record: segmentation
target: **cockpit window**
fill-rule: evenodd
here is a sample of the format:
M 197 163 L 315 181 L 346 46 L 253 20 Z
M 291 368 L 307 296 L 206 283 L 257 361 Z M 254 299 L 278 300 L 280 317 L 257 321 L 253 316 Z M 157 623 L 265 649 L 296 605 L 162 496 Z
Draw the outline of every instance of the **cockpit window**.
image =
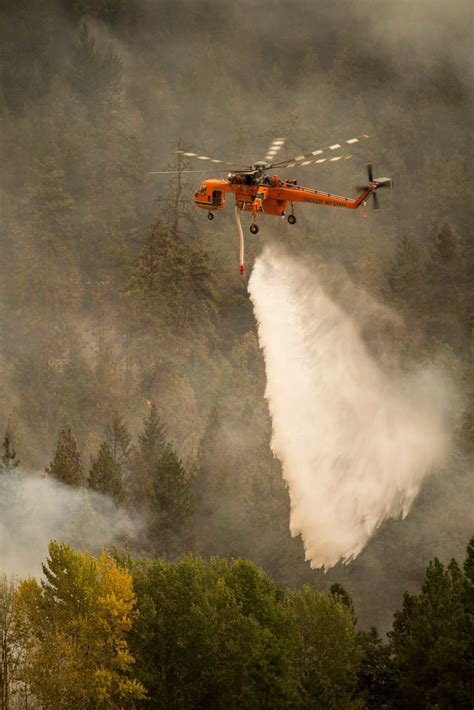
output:
M 201 185 L 200 190 L 201 193 L 205 193 L 207 188 L 206 189 L 206 185 Z

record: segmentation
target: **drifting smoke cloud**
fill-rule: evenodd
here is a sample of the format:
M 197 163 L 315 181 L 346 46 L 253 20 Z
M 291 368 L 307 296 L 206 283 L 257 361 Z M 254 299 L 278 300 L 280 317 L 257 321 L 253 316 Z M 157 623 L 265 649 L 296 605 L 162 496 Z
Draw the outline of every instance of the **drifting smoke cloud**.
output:
M 307 558 L 314 567 L 332 567 L 340 560 L 349 561 L 359 554 L 382 521 L 391 517 L 406 516 L 426 476 L 443 460 L 448 448 L 448 437 L 444 420 L 449 389 L 440 374 L 429 370 L 406 374 L 387 375 L 369 353 L 352 318 L 331 299 L 323 286 L 321 275 L 273 248 L 268 248 L 257 261 L 249 283 L 249 289 L 258 323 L 259 340 L 264 352 L 267 375 L 266 393 L 273 422 L 272 449 L 282 462 L 284 478 L 288 481 L 291 504 L 290 533 L 302 535 Z
M 130 521 L 123 511 L 119 510 L 109 498 L 89 490 L 72 488 L 52 479 L 35 475 L 20 475 L 14 473 L 0 475 L 0 572 L 10 575 L 27 576 L 41 573 L 41 563 L 45 560 L 49 541 L 55 539 L 66 542 L 79 548 L 97 551 L 102 547 L 130 538 L 134 532 Z

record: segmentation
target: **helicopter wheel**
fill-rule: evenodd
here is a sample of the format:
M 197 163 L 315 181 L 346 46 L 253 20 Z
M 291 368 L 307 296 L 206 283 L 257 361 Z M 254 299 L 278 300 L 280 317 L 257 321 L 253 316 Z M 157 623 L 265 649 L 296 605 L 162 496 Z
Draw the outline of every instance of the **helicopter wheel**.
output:
M 293 225 L 294 224 L 296 223 L 296 217 L 292 214 L 290 214 L 287 219 L 288 219 L 288 222 Z
M 214 215 L 213 213 L 209 211 L 207 215 L 209 220 L 213 220 L 214 219 Z
M 257 224 L 256 223 L 252 223 L 250 226 L 250 232 L 253 234 L 257 234 L 259 230 L 259 228 Z

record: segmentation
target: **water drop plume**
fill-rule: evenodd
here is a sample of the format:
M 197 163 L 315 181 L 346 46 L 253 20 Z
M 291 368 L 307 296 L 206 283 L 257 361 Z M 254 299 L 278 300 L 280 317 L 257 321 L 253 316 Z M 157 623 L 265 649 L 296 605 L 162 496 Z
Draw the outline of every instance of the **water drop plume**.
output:
M 387 371 L 368 350 L 361 335 L 357 319 L 331 297 L 327 284 L 328 269 L 312 268 L 271 246 L 257 260 L 249 282 L 249 290 L 258 324 L 259 340 L 264 353 L 267 379 L 266 393 L 273 424 L 272 449 L 282 463 L 283 474 L 288 484 L 291 504 L 290 528 L 292 535 L 302 534 L 307 558 L 313 567 L 331 568 L 340 560 L 347 562 L 356 558 L 384 519 L 406 516 L 421 487 L 424 478 L 442 462 L 447 452 L 449 440 L 445 422 L 449 388 L 441 374 L 432 369 L 419 369 L 413 373 Z M 346 292 L 349 281 L 345 274 Z

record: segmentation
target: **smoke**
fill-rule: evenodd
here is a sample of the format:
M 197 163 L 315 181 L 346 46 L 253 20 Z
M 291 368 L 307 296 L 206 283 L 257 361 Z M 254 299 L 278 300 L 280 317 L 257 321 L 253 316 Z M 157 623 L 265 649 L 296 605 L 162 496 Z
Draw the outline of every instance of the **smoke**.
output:
M 89 490 L 73 488 L 39 475 L 13 473 L 0 476 L 0 572 L 10 575 L 26 576 L 41 574 L 41 563 L 46 557 L 50 540 L 54 539 L 94 552 L 107 545 L 123 542 L 133 536 L 134 529 L 124 511 L 118 509 L 108 497 Z
M 272 247 L 266 249 L 256 263 L 249 282 L 249 290 L 258 323 L 259 340 L 264 352 L 267 378 L 266 394 L 273 422 L 272 450 L 282 463 L 284 476 L 288 483 L 291 505 L 290 529 L 293 536 L 301 533 L 307 557 L 313 567 L 332 567 L 340 560 L 347 562 L 355 558 L 385 519 L 407 515 L 427 475 L 442 462 L 449 445 L 445 421 L 448 387 L 440 373 L 426 368 L 410 373 L 387 373 L 365 346 L 355 319 L 329 296 L 321 269 L 314 270 Z

